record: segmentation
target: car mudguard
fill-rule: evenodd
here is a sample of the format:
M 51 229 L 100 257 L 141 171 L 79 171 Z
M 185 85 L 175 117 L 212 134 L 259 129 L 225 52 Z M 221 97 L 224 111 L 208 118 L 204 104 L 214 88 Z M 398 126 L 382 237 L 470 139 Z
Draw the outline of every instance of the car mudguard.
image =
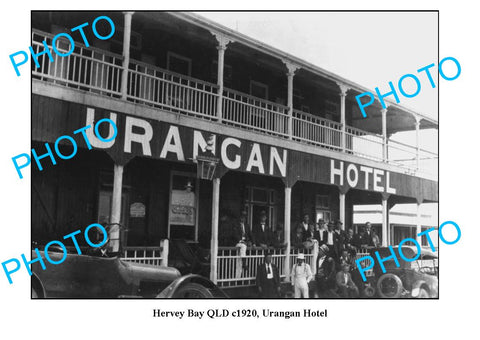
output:
M 45 298 L 46 296 L 45 288 L 44 287 L 41 281 L 35 273 L 32 273 L 31 280 L 31 286 L 32 292 L 34 291 L 36 292 L 38 296 L 37 298 Z
M 170 298 L 174 297 L 176 291 L 182 287 L 190 283 L 194 283 L 199 284 L 212 291 L 213 296 L 216 298 L 228 298 L 228 296 L 216 285 L 208 279 L 200 275 L 194 274 L 190 274 L 180 277 L 175 280 L 167 287 L 160 293 L 155 298 Z

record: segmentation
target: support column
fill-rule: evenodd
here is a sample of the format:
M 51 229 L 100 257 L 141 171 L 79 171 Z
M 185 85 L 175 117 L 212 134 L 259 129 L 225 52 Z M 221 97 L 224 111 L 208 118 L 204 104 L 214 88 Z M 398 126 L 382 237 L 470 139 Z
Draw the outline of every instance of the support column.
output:
M 349 189 L 346 190 L 342 188 L 340 188 L 339 193 L 339 218 L 342 223 L 342 230 L 345 230 L 345 226 L 346 224 L 345 220 L 346 214 L 346 203 L 345 205 L 346 198 L 346 194 L 348 190 Z
M 123 12 L 124 16 L 124 25 L 123 48 L 123 62 L 122 66 L 121 89 L 121 97 L 124 101 L 127 99 L 128 83 L 128 73 L 130 58 L 130 49 L 131 27 L 131 22 L 134 12 Z
M 342 131 L 341 140 L 341 144 L 342 152 L 346 152 L 346 115 L 345 104 L 346 94 L 347 92 L 350 88 L 340 83 L 337 83 L 340 88 L 340 103 L 341 125 Z M 341 222 L 345 223 L 344 221 Z
M 287 95 L 288 117 L 288 124 L 287 131 L 289 139 L 292 139 L 293 135 L 293 78 L 295 73 L 300 67 L 286 60 L 282 60 L 287 68 Z
M 389 194 L 385 193 L 382 193 L 382 239 L 381 241 L 382 247 L 387 247 L 390 243 L 390 237 L 389 224 L 388 213 L 389 215 L 388 202 Z
M 211 243 L 211 249 L 210 278 L 212 282 L 217 283 L 217 267 L 218 245 L 218 232 L 219 210 L 220 182 L 220 178 L 214 178 L 213 181 L 212 206 L 212 220 Z
M 385 142 L 386 146 L 386 158 L 387 160 L 390 159 L 389 156 L 390 155 L 389 150 L 389 142 L 392 135 L 393 134 L 387 134 L 386 143 Z
M 286 244 L 285 253 L 284 272 L 286 276 L 286 281 L 289 282 L 290 280 L 290 270 L 291 266 L 290 262 L 291 240 L 290 241 L 291 231 L 291 225 L 290 227 L 291 219 L 291 187 L 285 186 L 284 213 L 284 241 Z
M 417 116 L 415 116 L 416 121 L 415 125 L 416 129 L 416 168 L 417 172 L 419 168 L 419 152 L 420 154 L 419 141 L 420 123 L 420 118 Z
M 422 245 L 422 237 L 417 235 L 422 232 L 421 225 L 421 202 L 420 204 L 417 200 L 416 218 L 416 239 L 420 246 Z
M 222 118 L 223 106 L 224 79 L 224 59 L 225 51 L 229 43 L 233 41 L 233 40 L 226 36 L 217 32 L 211 32 L 215 37 L 218 43 L 217 48 L 218 53 L 217 72 L 217 83 L 218 87 L 217 100 L 217 108 L 216 112 L 218 121 L 221 122 Z
M 120 225 L 121 217 L 122 195 L 123 169 L 124 169 L 123 165 L 114 164 L 114 175 L 113 186 L 112 201 L 110 218 L 109 241 L 109 251 L 114 252 L 120 251 Z
M 382 158 L 384 162 L 388 162 L 387 149 L 387 128 L 386 119 L 387 109 L 383 109 L 381 110 L 382 116 L 382 136 L 383 140 L 382 147 L 383 152 L 382 153 Z

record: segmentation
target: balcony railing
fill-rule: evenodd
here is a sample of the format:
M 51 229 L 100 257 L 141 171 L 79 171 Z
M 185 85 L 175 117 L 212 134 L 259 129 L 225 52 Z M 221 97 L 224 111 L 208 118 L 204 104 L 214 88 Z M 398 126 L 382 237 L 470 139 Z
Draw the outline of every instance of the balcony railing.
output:
M 377 161 L 383 161 L 383 140 L 382 136 L 375 134 L 370 133 L 348 126 L 346 128 L 346 152 Z
M 341 150 L 341 124 L 321 118 L 317 116 L 296 110 L 293 110 L 292 134 L 293 139 L 304 142 L 332 149 L 337 150 Z
M 37 69 L 32 61 L 32 77 L 38 79 L 56 84 L 113 97 L 121 97 L 121 83 L 122 63 L 123 57 L 109 52 L 91 47 L 87 47 L 76 42 L 72 53 L 65 57 L 61 57 L 52 51 L 53 61 L 45 54 L 38 56 L 38 63 L 41 65 Z M 43 52 L 45 48 L 42 41 L 45 41 L 48 46 L 52 46 L 53 35 L 37 31 L 32 31 L 32 48 L 35 54 Z M 69 42 L 57 40 L 55 49 L 64 54 L 68 53 L 71 49 Z
M 437 154 L 424 150 L 418 150 L 418 162 L 416 147 L 389 140 L 386 147 L 387 159 L 383 155 L 383 137 L 348 126 L 345 127 L 345 138 L 342 139 L 343 131 L 340 123 L 294 109 L 290 118 L 287 106 L 258 98 L 230 89 L 225 89 L 222 98 L 222 108 L 218 111 L 218 86 L 207 82 L 182 75 L 151 65 L 131 60 L 128 71 L 127 100 L 184 115 L 193 116 L 204 119 L 220 121 L 224 124 L 255 131 L 358 156 L 380 162 L 387 162 L 402 168 L 405 173 L 429 175 L 422 171 L 423 161 L 438 158 Z M 36 68 L 32 62 L 32 78 L 60 85 L 111 97 L 121 98 L 122 56 L 91 47 L 86 47 L 76 41 L 73 53 L 66 57 L 60 57 L 52 52 L 54 61 L 50 62 L 49 57 L 45 54 L 38 57 L 40 67 Z M 42 41 L 46 41 L 49 47 L 52 43 L 53 35 L 35 30 L 32 33 L 32 46 L 35 53 L 43 52 L 44 48 Z M 71 49 L 68 42 L 58 40 L 56 48 L 62 53 L 66 53 Z M 221 110 L 221 117 L 216 116 Z
M 137 61 L 131 61 L 129 69 L 128 94 L 128 99 L 140 103 L 149 105 L 163 109 L 199 117 L 208 118 L 216 118 L 218 86 L 169 71 Z
M 223 94 L 222 121 L 228 124 L 279 136 L 288 137 L 288 108 L 282 105 L 244 94 L 230 89 L 226 89 Z

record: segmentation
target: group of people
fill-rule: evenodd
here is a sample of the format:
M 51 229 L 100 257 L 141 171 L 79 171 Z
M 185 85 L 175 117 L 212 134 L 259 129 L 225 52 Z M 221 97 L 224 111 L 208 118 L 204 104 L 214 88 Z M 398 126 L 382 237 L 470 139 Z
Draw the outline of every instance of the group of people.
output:
M 338 220 L 335 222 L 331 221 L 327 224 L 323 219 L 319 219 L 317 224 L 310 223 L 310 216 L 305 214 L 302 221 L 296 226 L 295 231 L 291 238 L 291 242 L 292 246 L 298 249 L 311 249 L 316 241 L 319 246 L 325 244 L 328 246 L 330 255 L 337 259 L 341 256 L 343 250 L 347 250 L 351 255 L 355 255 L 358 249 L 362 247 L 366 247 L 370 246 L 375 247 L 380 244 L 380 239 L 368 221 L 363 229 L 356 235 L 352 229 L 344 230 L 342 221 Z
M 368 221 L 358 234 L 353 233 L 353 229 L 343 230 L 341 221 L 325 223 L 323 220 L 319 220 L 317 225 L 312 225 L 307 213 L 295 229 L 295 235 L 292 235 L 292 246 L 297 247 L 300 251 L 296 259 L 296 263 L 292 266 L 290 276 L 295 298 L 309 298 L 310 286 L 314 286 L 315 295 L 326 297 L 358 297 L 360 293 L 359 286 L 364 284 L 355 269 L 354 259 L 360 248 L 376 247 L 380 245 L 380 239 Z M 264 263 L 258 266 L 256 280 L 259 293 L 262 297 L 278 297 L 280 293 L 280 281 L 278 275 L 278 270 L 271 262 L 271 255 L 266 253 Z M 319 244 L 315 278 L 309 265 L 305 261 L 305 255 L 301 251 L 313 247 L 315 243 Z
M 380 245 L 380 239 L 368 221 L 358 233 L 354 233 L 353 229 L 344 230 L 342 220 L 326 222 L 320 218 L 317 223 L 311 223 L 309 214 L 304 214 L 302 221 L 297 224 L 290 235 L 291 246 L 299 252 L 295 262 L 292 266 L 290 276 L 295 298 L 308 298 L 311 282 L 315 283 L 317 293 L 326 297 L 359 297 L 359 285 L 362 284 L 361 278 L 357 277 L 358 272 L 353 270 L 355 257 L 359 249 L 367 247 L 376 247 Z M 252 228 L 247 224 L 247 211 L 242 211 L 239 218 L 235 220 L 230 219 L 228 215 L 224 214 L 220 216 L 220 243 L 229 246 L 235 246 L 238 250 L 240 265 L 237 265 L 237 276 L 240 277 L 243 271 L 248 270 L 246 258 L 248 248 L 253 246 L 265 248 L 265 260 L 257 267 L 256 283 L 259 294 L 263 297 L 278 297 L 280 293 L 280 280 L 278 268 L 273 264 L 271 255 L 268 251 L 269 248 L 281 248 L 286 246 L 280 231 L 272 229 L 268 224 L 267 214 L 262 210 L 258 223 Z M 309 264 L 306 264 L 304 251 L 313 248 L 316 243 L 318 247 L 318 253 L 315 278 Z

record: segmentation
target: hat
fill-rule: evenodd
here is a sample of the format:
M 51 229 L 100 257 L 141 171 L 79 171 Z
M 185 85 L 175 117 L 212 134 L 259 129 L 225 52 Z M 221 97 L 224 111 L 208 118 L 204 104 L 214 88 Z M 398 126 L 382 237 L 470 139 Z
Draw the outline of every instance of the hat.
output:
M 342 224 L 343 226 L 343 222 L 341 220 L 337 220 L 336 223 L 338 224 Z
M 303 253 L 299 253 L 301 254 L 298 254 L 297 260 L 305 260 L 305 255 Z
M 332 222 L 334 221 L 330 221 L 329 223 L 328 221 L 328 226 L 332 226 L 332 227 L 336 225 Z
M 326 222 L 322 219 L 320 219 L 319 218 L 318 223 L 324 223 Z
M 329 247 L 325 244 L 322 244 L 319 248 L 319 250 L 324 251 L 322 252 L 327 253 L 329 251 Z

